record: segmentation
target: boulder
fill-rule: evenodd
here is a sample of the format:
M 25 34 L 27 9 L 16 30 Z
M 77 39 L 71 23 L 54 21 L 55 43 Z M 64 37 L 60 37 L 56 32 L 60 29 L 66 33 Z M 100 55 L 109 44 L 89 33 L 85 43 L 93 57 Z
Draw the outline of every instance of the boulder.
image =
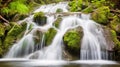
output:
M 53 24 L 56 28 L 59 28 L 60 24 L 60 23 L 62 20 L 61 16 L 60 18 L 59 16 Z
M 54 28 L 50 28 L 45 34 L 45 45 L 47 46 L 51 44 L 53 39 L 55 36 L 57 32 Z
M 43 12 L 38 12 L 34 14 L 34 16 L 33 21 L 37 24 L 41 26 L 45 25 L 47 22 L 47 18 Z
M 71 54 L 72 58 L 75 57 L 78 59 L 79 59 L 80 55 L 80 46 L 83 35 L 83 31 L 81 27 L 79 27 L 81 26 L 77 27 L 73 29 L 68 30 L 64 35 L 63 39 L 63 43 L 64 41 L 66 51 L 65 52 L 69 51 L 68 52 L 70 56 Z M 75 59 L 71 59 L 69 60 L 73 60 Z M 66 56 L 67 56 L 67 55 L 66 54 Z
M 59 8 L 56 10 L 56 14 L 57 13 L 63 12 L 63 10 Z
M 33 34 L 33 39 L 35 44 L 34 48 L 35 46 L 34 50 L 35 48 L 35 51 L 41 48 L 42 48 L 41 46 L 42 40 L 43 42 L 43 46 L 44 44 L 44 39 L 43 41 L 44 35 L 44 34 L 41 30 L 37 29 L 36 29 Z

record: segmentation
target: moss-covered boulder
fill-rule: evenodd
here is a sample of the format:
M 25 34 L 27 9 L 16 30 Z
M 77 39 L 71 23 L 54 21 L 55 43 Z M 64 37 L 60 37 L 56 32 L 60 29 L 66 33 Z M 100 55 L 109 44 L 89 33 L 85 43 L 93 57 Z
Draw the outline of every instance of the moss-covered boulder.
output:
M 34 14 L 34 16 L 33 21 L 37 24 L 41 26 L 45 25 L 47 22 L 47 18 L 43 12 L 38 12 Z
M 115 56 L 114 60 L 120 61 L 120 42 L 117 38 L 117 35 L 115 31 L 113 30 L 111 30 L 111 34 L 112 40 L 113 40 L 115 44 L 114 51 L 115 52 L 114 56 Z
M 63 10 L 59 8 L 56 10 L 56 14 L 57 13 L 63 12 Z
M 83 34 L 82 28 L 80 26 L 74 29 L 71 29 L 66 32 L 63 38 L 63 41 L 65 45 L 65 48 L 71 55 L 76 57 L 79 58 L 80 52 L 80 47 L 81 41 Z
M 24 32 L 26 29 L 26 24 L 21 23 L 23 24 L 19 24 L 15 22 L 9 22 L 11 23 L 6 25 L 1 23 L 0 26 L 1 24 L 1 28 L 2 32 L 1 30 L 2 35 L 0 37 L 0 52 L 1 50 L 0 55 L 2 57 L 4 55 L 13 44 L 14 43 L 19 39 L 21 38 L 24 33 Z M 3 28 L 5 29 L 2 29 Z
M 110 23 L 111 28 L 117 32 L 118 33 L 120 33 L 120 18 L 118 16 L 114 16 L 112 21 Z
M 98 23 L 101 24 L 108 24 L 109 20 L 108 22 L 108 16 L 109 18 L 110 11 L 109 7 L 105 6 L 104 6 L 97 8 L 92 14 L 92 19 Z
M 59 16 L 53 24 L 56 28 L 59 28 L 60 24 L 60 23 L 62 20 L 61 16 L 60 18 Z
M 45 34 L 45 40 L 46 44 L 45 45 L 47 46 L 51 44 L 53 39 L 55 36 L 57 32 L 54 28 L 50 28 Z

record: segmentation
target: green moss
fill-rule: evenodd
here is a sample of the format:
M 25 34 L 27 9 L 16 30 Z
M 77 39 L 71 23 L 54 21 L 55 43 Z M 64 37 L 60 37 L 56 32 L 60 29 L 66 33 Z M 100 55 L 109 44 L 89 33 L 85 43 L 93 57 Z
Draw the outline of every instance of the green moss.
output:
M 57 18 L 57 20 L 52 24 L 57 28 L 59 28 L 60 23 L 62 20 L 62 18 Z
M 20 25 L 15 22 L 11 22 L 10 25 L 11 25 L 11 29 L 9 30 L 8 31 L 7 35 L 6 35 L 3 43 L 4 45 L 4 50 L 5 48 L 4 52 L 8 52 L 6 51 L 10 48 L 9 47 L 13 46 L 11 45 L 13 44 L 18 40 L 16 39 L 20 39 L 24 33 L 22 32 L 24 32 L 26 28 L 26 24 L 21 25 L 23 24 Z
M 20 32 L 24 31 L 26 29 L 26 25 L 24 26 L 20 25 L 15 22 L 12 22 L 11 25 L 13 25 L 11 29 L 9 30 L 8 35 L 9 36 L 14 36 L 15 37 L 20 34 Z
M 84 13 L 89 13 L 93 12 L 93 7 L 92 6 L 88 6 L 88 7 L 81 11 Z
M 33 17 L 34 23 L 35 21 L 38 25 L 42 25 L 46 24 L 47 20 L 46 21 L 47 18 L 43 12 L 38 12 L 34 14 L 34 19 Z
M 79 48 L 80 44 L 80 40 L 79 33 L 78 33 L 75 31 L 71 31 L 67 33 L 66 33 L 64 37 L 64 41 L 67 42 L 69 47 L 71 47 L 71 49 L 79 49 L 80 47 Z
M 0 25 L 0 37 L 2 37 L 4 35 L 5 31 L 5 27 L 1 22 Z
M 0 46 L 0 59 L 3 55 L 3 50 Z
M 46 46 L 51 44 L 53 39 L 55 36 L 57 32 L 54 28 L 50 28 L 45 34 L 45 38 Z
M 7 24 L 0 23 L 0 28 L 1 26 L 0 31 L 0 57 L 1 57 L 8 51 L 9 47 L 11 47 L 13 44 L 14 43 L 18 40 L 16 39 L 20 39 L 22 36 L 23 35 L 26 28 L 27 23 L 26 25 L 26 23 L 22 23 L 21 25 L 16 23 L 17 22 L 9 22 L 11 23 Z M 19 37 L 20 35 L 21 37 Z M 1 35 L 1 33 L 2 33 L 2 34 Z
M 96 9 L 96 11 L 92 13 L 92 19 L 98 23 L 103 24 L 108 24 L 108 19 L 110 12 L 110 11 L 109 7 L 105 6 L 101 6 L 103 7 L 98 7 L 100 8 Z
M 40 17 L 44 17 L 46 15 L 42 12 L 38 12 L 34 14 L 34 19 L 39 16 Z
M 57 13 L 63 12 L 63 10 L 59 8 L 56 10 L 56 14 Z
M 68 50 L 72 50 L 74 53 L 74 51 L 77 52 L 80 50 L 80 43 L 83 35 L 81 27 L 79 28 L 78 26 L 78 28 L 70 30 L 66 32 L 63 39 L 65 44 L 66 44 L 66 45 L 68 49 Z
M 117 38 L 117 35 L 115 31 L 113 30 L 111 30 L 111 36 L 115 44 L 115 47 L 116 45 L 119 49 L 120 47 L 120 42 Z
M 68 3 L 70 4 L 68 4 L 70 7 L 70 11 L 75 12 L 81 11 L 82 9 L 82 4 L 83 6 L 82 2 L 84 1 L 80 0 L 76 1 L 77 0 L 74 0 Z
M 113 19 L 110 24 L 111 28 L 114 30 L 118 33 L 120 33 L 120 20 L 118 16 L 114 16 Z
M 90 0 L 92 1 L 92 5 L 94 8 L 98 8 L 105 5 L 107 2 L 106 0 Z

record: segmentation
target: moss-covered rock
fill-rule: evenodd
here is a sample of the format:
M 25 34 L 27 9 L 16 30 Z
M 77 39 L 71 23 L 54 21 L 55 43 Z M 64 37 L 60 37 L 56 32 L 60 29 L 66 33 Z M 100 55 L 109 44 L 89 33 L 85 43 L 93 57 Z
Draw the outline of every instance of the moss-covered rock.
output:
M 53 39 L 55 36 L 57 32 L 54 28 L 50 28 L 45 34 L 45 40 L 46 44 L 45 45 L 47 46 L 51 44 Z
M 110 11 L 109 7 L 105 6 L 104 6 L 97 8 L 92 14 L 92 19 L 98 23 L 101 24 L 108 24 L 108 19 L 110 12 Z
M 120 33 L 120 18 L 118 16 L 114 16 L 113 19 L 110 24 L 111 28 L 117 32 L 118 33 Z
M 67 49 L 70 54 L 74 56 L 74 55 L 78 57 L 79 57 L 80 53 L 80 47 L 81 41 L 83 34 L 82 28 L 80 27 L 76 27 L 78 28 L 68 30 L 65 34 L 63 38 L 63 39 L 65 46 L 66 50 Z
M 46 24 L 47 20 L 47 18 L 43 12 L 38 12 L 34 14 L 34 19 L 33 17 L 34 22 L 37 22 L 35 23 L 41 26 Z
M 52 24 L 57 28 L 59 28 L 60 23 L 62 20 L 62 18 L 60 17 L 58 18 L 57 18 L 55 22 Z
M 56 10 L 56 14 L 57 13 L 63 12 L 63 10 L 59 8 Z
M 20 24 L 22 25 L 15 23 L 17 22 L 10 22 L 10 24 L 4 25 L 6 24 L 1 24 L 0 23 L 1 27 L 5 28 L 0 30 L 4 30 L 0 32 L 3 33 L 1 37 L 0 38 L 0 52 L 1 50 L 0 54 L 1 58 L 8 50 L 10 46 L 11 47 L 13 43 L 14 43 L 18 40 L 16 39 L 20 39 L 22 36 L 26 28 L 26 24 Z
M 115 31 L 113 30 L 111 30 L 111 36 L 115 44 L 115 47 L 116 45 L 119 49 L 120 47 L 120 42 L 117 38 L 117 35 Z
M 114 51 L 115 52 L 114 55 L 115 56 L 114 60 L 120 61 L 120 42 L 117 38 L 117 35 L 115 31 L 113 30 L 111 30 L 111 36 L 115 44 Z

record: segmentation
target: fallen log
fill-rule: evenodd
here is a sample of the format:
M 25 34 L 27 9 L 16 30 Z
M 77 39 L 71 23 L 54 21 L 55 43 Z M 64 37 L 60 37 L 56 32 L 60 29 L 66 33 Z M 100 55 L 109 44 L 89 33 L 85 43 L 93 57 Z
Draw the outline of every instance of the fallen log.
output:
M 66 16 L 70 15 L 81 14 L 81 12 L 62 12 L 58 13 L 44 13 L 47 15 L 61 15 Z

